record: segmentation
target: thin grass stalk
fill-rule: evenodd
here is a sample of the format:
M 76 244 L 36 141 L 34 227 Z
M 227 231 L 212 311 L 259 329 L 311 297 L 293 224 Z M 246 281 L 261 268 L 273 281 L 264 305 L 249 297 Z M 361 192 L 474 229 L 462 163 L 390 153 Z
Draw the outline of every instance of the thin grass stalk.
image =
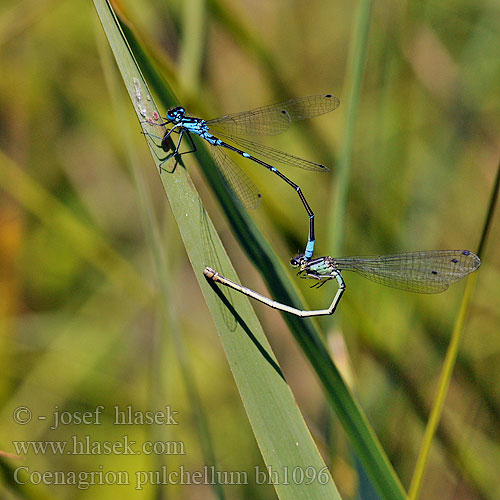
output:
M 423 393 L 422 387 L 408 374 L 402 361 L 394 355 L 390 349 L 384 349 L 383 345 L 379 345 L 372 340 L 379 336 L 377 328 L 370 319 L 362 315 L 362 308 L 351 302 L 345 302 L 344 307 L 349 317 L 360 317 L 359 331 L 363 333 L 361 339 L 364 352 L 376 361 L 391 380 L 394 385 L 402 388 L 405 398 L 413 409 L 414 413 L 423 426 L 428 419 L 429 413 L 429 406 Z M 457 435 L 453 430 L 453 425 L 446 426 L 441 422 L 436 431 L 437 443 L 444 449 L 445 457 L 453 468 L 452 472 L 458 477 L 463 477 L 466 485 L 478 499 L 487 500 L 493 500 L 497 498 L 492 492 L 492 481 L 487 481 L 481 471 L 486 469 L 490 474 L 494 474 L 494 470 L 487 461 L 485 457 L 477 453 L 466 452 L 459 442 L 463 437 Z M 495 421 L 492 414 L 488 417 Z M 462 379 L 468 375 L 463 374 Z
M 336 167 L 336 187 L 334 191 L 334 200 L 327 218 L 330 222 L 331 230 L 328 245 L 330 255 L 341 255 L 345 230 L 348 194 L 350 182 L 354 142 L 360 102 L 362 85 L 368 45 L 368 37 L 371 19 L 373 0 L 362 0 L 358 8 L 351 46 L 351 54 L 349 68 L 346 80 L 346 88 L 350 89 L 347 104 L 347 116 L 345 134 L 342 147 Z
M 419 454 L 409 490 L 409 500 L 416 500 L 419 496 L 422 486 L 423 478 L 430 450 L 439 422 L 451 379 L 456 360 L 459 347 L 471 301 L 477 278 L 477 274 L 473 274 L 468 278 L 458 317 L 455 324 L 440 378 L 436 398 L 426 428 L 421 449 Z
M 195 95 L 199 92 L 201 71 L 203 59 L 203 53 L 206 46 L 205 33 L 206 35 L 206 0 L 187 0 L 182 3 L 182 22 L 183 26 L 182 35 L 182 44 L 180 50 L 180 79 L 184 87 L 187 88 L 190 94 Z
M 437 394 L 424 435 L 422 445 L 416 464 L 409 491 L 409 500 L 415 500 L 419 497 L 430 450 L 442 412 L 458 353 L 458 350 L 463 333 L 465 324 L 478 274 L 475 273 L 469 276 L 459 312 L 457 319 L 455 323 L 447 353 L 438 385 Z M 481 258 L 486 244 L 498 198 L 498 193 L 500 186 L 500 163 L 499 163 L 487 213 L 477 253 Z
M 346 76 L 344 88 L 349 90 L 349 95 L 346 104 L 347 114 L 344 138 L 335 171 L 335 175 L 332 179 L 333 200 L 326 220 L 330 221 L 329 226 L 327 249 L 331 255 L 341 255 L 345 228 L 348 195 L 350 183 L 352 160 L 355 134 L 361 96 L 361 91 L 363 79 L 372 9 L 372 0 L 362 0 L 357 9 L 354 28 L 350 44 L 349 66 Z M 332 327 L 336 324 L 338 316 L 325 319 L 326 324 Z M 370 476 L 362 459 L 356 463 L 366 471 L 368 476 Z M 376 486 L 372 478 L 372 485 Z
M 437 428 L 436 437 L 440 446 L 445 450 L 446 458 L 450 464 L 450 470 L 458 477 L 462 478 L 470 493 L 479 500 L 497 500 L 498 496 L 494 496 L 494 480 L 485 480 L 485 476 L 489 471 L 491 479 L 494 473 L 493 469 L 486 459 L 477 452 L 472 453 L 469 449 L 467 453 L 458 441 L 462 438 L 449 426 L 445 426 L 441 423 Z M 372 357 L 388 375 L 394 385 L 402 388 L 404 392 L 404 398 L 413 409 L 414 413 L 421 422 L 425 422 L 428 418 L 429 412 L 419 384 L 410 377 L 403 366 L 387 351 L 371 345 L 366 349 L 366 354 Z M 371 325 L 366 325 L 365 330 L 366 334 L 376 336 L 377 332 L 370 329 Z M 348 306 L 350 314 L 360 314 L 360 309 Z M 410 446 L 411 436 L 406 436 L 406 442 L 400 446 Z M 487 473 L 481 473 L 484 469 Z
M 459 352 L 457 359 L 457 369 L 462 378 L 468 381 L 477 395 L 484 403 L 490 418 L 494 421 L 500 422 L 500 409 L 499 402 L 495 399 L 494 390 L 489 382 L 478 375 L 474 368 L 474 361 L 471 356 L 464 353 Z M 424 317 L 422 325 L 425 331 L 432 332 L 426 338 L 431 342 L 436 355 L 440 358 L 444 358 L 448 347 L 442 344 L 448 341 L 449 337 L 445 338 L 442 332 L 437 329 L 435 324 L 432 324 Z

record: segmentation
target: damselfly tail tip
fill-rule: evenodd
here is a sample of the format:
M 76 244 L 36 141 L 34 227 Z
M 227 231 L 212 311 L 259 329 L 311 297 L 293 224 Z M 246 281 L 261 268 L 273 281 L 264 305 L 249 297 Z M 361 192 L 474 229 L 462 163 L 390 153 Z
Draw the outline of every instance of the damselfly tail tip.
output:
M 210 279 L 214 278 L 217 273 L 215 270 L 209 267 L 205 267 L 204 272 L 205 277 L 209 279 Z
M 468 250 L 463 250 L 462 253 L 464 256 L 469 257 L 472 259 L 471 267 L 471 271 L 469 272 L 472 272 L 476 270 L 480 267 L 481 263 L 480 257 L 478 256 L 474 253 Z
M 334 108 L 332 109 L 336 109 L 340 104 L 340 99 L 334 95 L 332 94 L 325 94 L 324 97 L 326 99 L 332 100 L 334 103 Z

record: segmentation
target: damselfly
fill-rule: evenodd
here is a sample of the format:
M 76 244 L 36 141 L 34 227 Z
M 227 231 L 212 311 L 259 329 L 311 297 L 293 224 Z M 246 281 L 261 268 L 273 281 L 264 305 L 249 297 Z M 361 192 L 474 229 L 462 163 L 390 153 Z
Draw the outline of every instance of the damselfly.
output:
M 450 284 L 456 282 L 477 269 L 481 263 L 480 258 L 469 250 L 432 250 L 390 255 L 374 256 L 359 256 L 345 257 L 336 259 L 329 256 L 306 260 L 302 254 L 291 259 L 291 265 L 299 269 L 298 274 L 301 278 L 316 280 L 315 286 L 321 286 L 330 280 L 335 279 L 338 285 L 338 290 L 329 308 L 320 310 L 301 310 L 272 300 L 256 292 L 225 278 L 211 268 L 205 268 L 204 273 L 207 278 L 236 290 L 273 308 L 302 317 L 329 315 L 333 314 L 346 288 L 342 275 L 342 271 L 353 271 L 368 279 L 387 286 L 403 290 L 420 293 L 438 293 L 447 289 Z
M 161 148 L 167 152 L 171 149 L 169 138 L 174 131 L 180 135 L 174 150 L 161 160 L 162 164 L 173 156 L 195 152 L 196 148 L 190 133 L 198 135 L 210 144 L 213 156 L 219 168 L 222 180 L 231 193 L 241 200 L 247 208 L 256 208 L 260 201 L 261 196 L 254 184 L 237 166 L 224 150 L 229 150 L 265 167 L 283 180 L 296 191 L 309 217 L 309 234 L 304 256 L 305 261 L 312 258 L 315 243 L 314 214 L 302 192 L 301 188 L 272 165 L 263 161 L 260 157 L 270 161 L 314 171 L 329 172 L 328 168 L 321 164 L 306 160 L 261 144 L 252 142 L 242 137 L 248 135 L 274 135 L 283 132 L 290 126 L 291 122 L 311 118 L 332 111 L 340 105 L 339 99 L 331 94 L 324 94 L 292 99 L 286 102 L 267 106 L 244 112 L 226 115 L 208 121 L 186 115 L 186 110 L 182 107 L 175 107 L 167 112 L 164 123 L 147 122 L 159 126 L 172 126 L 162 137 L 146 134 L 161 140 Z M 191 150 L 179 153 L 182 140 L 186 135 L 192 146 Z M 230 145 L 226 140 L 238 146 Z

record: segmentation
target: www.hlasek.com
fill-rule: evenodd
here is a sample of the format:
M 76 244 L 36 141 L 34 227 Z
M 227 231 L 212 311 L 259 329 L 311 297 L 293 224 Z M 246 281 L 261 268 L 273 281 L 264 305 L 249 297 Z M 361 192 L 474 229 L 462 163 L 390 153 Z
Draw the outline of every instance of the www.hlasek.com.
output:
M 202 470 L 192 471 L 186 470 L 183 465 L 172 470 L 163 465 L 159 470 L 145 471 L 136 471 L 133 476 L 127 471 L 104 471 L 101 464 L 99 470 L 83 472 L 67 471 L 35 471 L 26 466 L 20 466 L 14 470 L 13 479 L 18 484 L 70 485 L 80 489 L 88 489 L 92 486 L 107 485 L 134 485 L 136 490 L 141 490 L 148 485 L 242 485 L 249 484 L 249 473 L 245 471 L 226 471 L 218 470 L 213 466 L 204 466 Z M 300 484 L 309 485 L 315 482 L 324 486 L 329 482 L 330 476 L 327 466 L 318 470 L 313 467 L 284 467 L 278 471 L 273 469 L 269 466 L 263 469 L 257 465 L 254 469 L 254 480 L 256 484 L 268 484 L 272 485 L 283 484 Z
M 121 440 L 111 441 L 92 440 L 89 434 L 82 437 L 73 435 L 70 440 L 64 441 L 12 441 L 14 447 L 17 455 L 26 455 L 31 452 L 37 455 L 43 455 L 47 454 L 58 455 L 173 455 L 185 455 L 186 453 L 183 441 L 145 441 L 139 444 L 135 441 L 129 439 L 127 435 L 122 436 Z

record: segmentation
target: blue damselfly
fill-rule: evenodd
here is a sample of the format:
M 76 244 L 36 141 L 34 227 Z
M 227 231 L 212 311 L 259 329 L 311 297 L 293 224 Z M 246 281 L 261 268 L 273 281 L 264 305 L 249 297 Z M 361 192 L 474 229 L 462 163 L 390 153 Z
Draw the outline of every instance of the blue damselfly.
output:
M 304 260 L 312 259 L 315 243 L 314 214 L 300 187 L 272 165 L 261 159 L 314 171 L 329 172 L 328 168 L 324 165 L 303 159 L 265 145 L 252 142 L 242 137 L 250 135 L 274 135 L 285 131 L 292 122 L 314 117 L 334 110 L 340 105 L 339 99 L 331 94 L 324 94 L 304 97 L 239 113 L 226 115 L 210 120 L 205 120 L 187 115 L 185 108 L 179 106 L 167 111 L 164 123 L 147 122 L 153 125 L 172 127 L 162 137 L 146 134 L 161 140 L 161 148 L 166 152 L 170 151 L 170 137 L 173 132 L 179 133 L 179 138 L 173 151 L 161 159 L 162 164 L 173 156 L 196 152 L 196 148 L 190 133 L 198 135 L 209 143 L 214 158 L 219 168 L 222 180 L 231 193 L 235 195 L 248 208 L 256 208 L 260 201 L 261 195 L 253 183 L 224 151 L 229 150 L 265 167 L 283 180 L 296 191 L 309 217 L 309 231 L 308 240 L 304 254 Z M 184 152 L 178 152 L 184 135 L 189 139 L 192 149 Z

